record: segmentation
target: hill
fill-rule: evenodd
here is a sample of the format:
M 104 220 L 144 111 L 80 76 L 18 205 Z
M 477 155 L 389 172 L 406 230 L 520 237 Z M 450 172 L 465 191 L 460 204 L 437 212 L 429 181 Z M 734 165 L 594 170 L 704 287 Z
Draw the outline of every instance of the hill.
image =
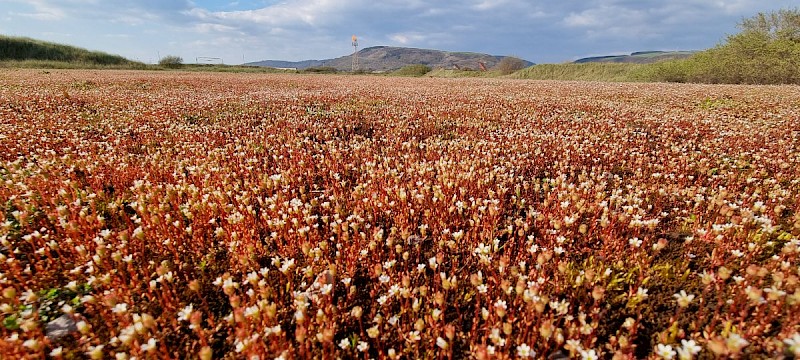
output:
M 437 50 L 400 47 L 376 46 L 363 49 L 358 52 L 360 70 L 371 71 L 393 71 L 412 64 L 420 64 L 435 68 L 476 70 L 480 68 L 480 63 L 484 63 L 487 68 L 492 68 L 504 57 L 480 53 L 462 52 L 452 52 Z M 267 60 L 249 63 L 244 65 L 282 68 L 296 68 L 300 70 L 312 67 L 331 67 L 341 71 L 352 70 L 352 55 L 347 55 L 338 58 L 322 60 L 309 60 L 294 62 L 289 61 Z M 525 61 L 528 67 L 534 63 Z
M 590 63 L 595 62 L 618 63 L 625 63 L 648 64 L 669 60 L 684 59 L 689 57 L 696 53 L 695 51 L 644 51 L 640 52 L 635 52 L 628 55 L 618 55 L 591 57 L 584 58 L 574 61 L 574 63 Z
M 137 63 L 118 55 L 114 55 L 96 51 L 92 51 L 72 46 L 43 41 L 22 37 L 12 37 L 0 35 L 0 61 L 47 61 L 101 65 L 133 65 Z

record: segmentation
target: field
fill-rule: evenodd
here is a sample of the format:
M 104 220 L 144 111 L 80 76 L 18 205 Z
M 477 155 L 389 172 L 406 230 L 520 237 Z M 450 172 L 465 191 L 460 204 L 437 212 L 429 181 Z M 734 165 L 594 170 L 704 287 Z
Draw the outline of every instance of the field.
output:
M 800 87 L 723 86 L 311 75 L 109 71 L 1 70 L 0 75 L 0 325 L 0 358 L 201 358 L 294 359 L 313 358 L 495 359 L 515 358 L 773 358 L 800 354 Z

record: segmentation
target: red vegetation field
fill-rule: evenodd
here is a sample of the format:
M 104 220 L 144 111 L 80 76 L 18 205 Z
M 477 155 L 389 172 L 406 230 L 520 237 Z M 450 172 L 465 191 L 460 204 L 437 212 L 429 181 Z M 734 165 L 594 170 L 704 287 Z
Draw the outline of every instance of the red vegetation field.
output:
M 633 358 L 792 357 L 800 354 L 800 88 L 396 78 L 383 77 L 2 70 L 0 78 L 0 358 L 284 358 Z

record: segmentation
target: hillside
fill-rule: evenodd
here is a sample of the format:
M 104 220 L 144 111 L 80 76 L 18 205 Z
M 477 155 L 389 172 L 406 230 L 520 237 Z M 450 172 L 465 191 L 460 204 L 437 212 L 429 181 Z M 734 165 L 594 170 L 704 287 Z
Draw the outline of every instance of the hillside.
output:
M 635 52 L 628 55 L 618 55 L 591 57 L 584 58 L 574 61 L 574 63 L 590 63 L 595 62 L 618 63 L 626 63 L 647 64 L 670 60 L 683 59 L 688 58 L 697 52 L 692 51 L 644 51 L 640 52 Z
M 360 70 L 371 71 L 390 71 L 399 69 L 406 65 L 421 64 L 434 68 L 463 69 L 476 70 L 480 68 L 479 64 L 483 62 L 487 68 L 491 68 L 499 62 L 503 57 L 479 53 L 461 52 L 451 52 L 436 50 L 399 47 L 377 46 L 363 49 L 358 52 Z M 283 68 L 290 68 L 305 69 L 311 67 L 331 67 L 344 71 L 352 69 L 352 55 L 348 55 L 337 58 L 322 60 L 309 60 L 294 62 L 287 61 L 269 60 L 249 63 L 245 65 Z M 527 62 L 528 67 L 533 63 Z
M 91 51 L 77 47 L 21 37 L 12 37 L 0 35 L 0 61 L 54 61 L 58 62 L 92 64 L 101 65 L 130 65 L 135 63 L 121 56 L 95 51 Z

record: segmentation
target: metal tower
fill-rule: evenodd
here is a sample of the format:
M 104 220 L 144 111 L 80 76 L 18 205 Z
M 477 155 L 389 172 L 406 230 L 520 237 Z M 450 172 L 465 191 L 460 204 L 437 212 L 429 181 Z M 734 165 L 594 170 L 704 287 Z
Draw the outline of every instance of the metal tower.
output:
M 359 66 L 358 51 L 358 41 L 356 35 L 352 35 L 352 45 L 354 49 L 354 51 L 352 57 L 352 70 L 353 72 L 357 71 Z

